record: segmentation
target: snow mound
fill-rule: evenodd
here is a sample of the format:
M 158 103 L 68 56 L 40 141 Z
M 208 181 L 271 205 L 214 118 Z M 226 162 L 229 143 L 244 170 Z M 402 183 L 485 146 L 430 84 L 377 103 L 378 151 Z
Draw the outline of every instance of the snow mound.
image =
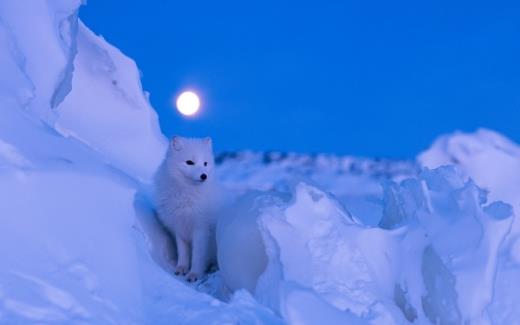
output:
M 219 251 L 226 251 L 219 258 L 223 279 L 234 287 L 248 288 L 259 301 L 281 314 L 286 320 L 312 324 L 312 312 L 320 313 L 322 319 L 346 323 L 354 320 L 372 324 L 399 324 L 415 321 L 422 323 L 487 323 L 500 316 L 489 307 L 498 300 L 494 296 L 504 240 L 510 229 L 513 218 L 511 207 L 501 202 L 487 203 L 486 193 L 451 167 L 444 167 L 436 170 L 425 170 L 416 178 L 407 179 L 399 183 L 390 182 L 386 184 L 384 199 L 384 216 L 380 227 L 368 227 L 355 222 L 335 198 L 312 186 L 301 183 L 296 186 L 288 198 L 270 193 L 257 194 L 249 210 L 244 210 L 246 218 L 257 222 L 237 222 L 245 217 L 233 216 L 221 220 L 218 239 Z M 253 267 L 227 268 L 228 265 L 236 265 L 236 260 L 266 261 L 265 265 Z M 232 237 L 241 239 L 239 245 L 232 241 Z

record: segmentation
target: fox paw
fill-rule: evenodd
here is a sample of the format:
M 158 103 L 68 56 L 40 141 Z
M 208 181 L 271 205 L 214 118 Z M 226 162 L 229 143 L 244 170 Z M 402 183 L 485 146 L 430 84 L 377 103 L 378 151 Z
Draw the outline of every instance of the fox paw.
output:
M 195 282 L 200 279 L 200 275 L 197 273 L 193 272 L 189 272 L 186 277 L 186 280 L 189 282 Z
M 183 265 L 178 265 L 175 270 L 175 275 L 185 275 L 188 271 L 188 267 Z

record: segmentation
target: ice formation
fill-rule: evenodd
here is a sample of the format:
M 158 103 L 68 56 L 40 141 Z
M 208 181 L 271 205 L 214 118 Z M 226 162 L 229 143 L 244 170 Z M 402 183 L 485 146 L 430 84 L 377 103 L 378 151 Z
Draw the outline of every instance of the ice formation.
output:
M 457 133 L 440 137 L 428 150 L 419 155 L 418 161 L 424 166 L 432 168 L 448 164 L 453 165 L 466 177 L 472 179 L 487 192 L 490 200 L 501 200 L 510 204 L 513 208 L 513 213 L 518 215 L 520 208 L 520 147 L 502 135 L 487 129 L 481 129 L 472 134 Z M 520 318 L 520 305 L 517 298 L 516 286 L 510 284 L 517 283 L 520 278 L 520 222 L 515 217 L 510 231 L 501 247 L 501 254 L 498 263 L 499 268 L 493 294 L 493 302 L 489 308 L 493 315 L 494 324 L 516 323 Z M 494 209 L 499 210 L 499 206 Z

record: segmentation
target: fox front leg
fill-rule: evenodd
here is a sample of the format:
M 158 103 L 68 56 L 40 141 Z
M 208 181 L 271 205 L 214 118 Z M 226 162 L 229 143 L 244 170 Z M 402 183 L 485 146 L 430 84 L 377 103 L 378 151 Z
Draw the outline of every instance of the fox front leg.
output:
M 187 276 L 187 280 L 190 282 L 194 282 L 198 280 L 202 277 L 206 270 L 208 265 L 209 235 L 206 231 L 197 231 L 194 235 L 192 245 L 192 260 L 191 267 L 190 271 Z
M 190 261 L 190 251 L 188 243 L 179 236 L 176 236 L 177 252 L 177 265 L 175 271 L 175 275 L 184 275 L 188 272 Z

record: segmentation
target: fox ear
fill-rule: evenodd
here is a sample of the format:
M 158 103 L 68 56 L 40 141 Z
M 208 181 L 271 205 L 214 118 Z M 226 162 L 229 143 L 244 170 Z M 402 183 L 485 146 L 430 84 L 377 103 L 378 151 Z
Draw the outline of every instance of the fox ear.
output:
M 177 136 L 174 136 L 171 141 L 171 144 L 172 148 L 178 151 L 182 149 L 182 141 L 181 137 Z

